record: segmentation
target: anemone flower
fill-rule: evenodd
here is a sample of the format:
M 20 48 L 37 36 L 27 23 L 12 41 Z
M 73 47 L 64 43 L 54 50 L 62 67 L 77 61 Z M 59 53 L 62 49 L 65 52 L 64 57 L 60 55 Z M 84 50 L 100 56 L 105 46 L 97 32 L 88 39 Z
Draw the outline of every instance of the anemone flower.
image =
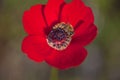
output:
M 27 35 L 24 39 L 22 43 L 22 50 L 30 59 L 35 61 L 36 62 L 41 62 L 45 61 L 46 62 L 50 65 L 56 68 L 61 69 L 66 69 L 78 66 L 79 65 L 84 61 L 87 55 L 87 52 L 85 48 L 84 47 L 94 40 L 93 39 L 97 36 L 97 28 L 94 23 L 94 17 L 91 8 L 85 5 L 82 1 L 83 0 L 73 0 L 69 3 L 67 3 L 63 0 L 48 0 L 48 3 L 45 5 L 42 4 L 38 4 L 33 6 L 28 10 L 27 10 L 24 12 L 22 21 L 23 21 L 24 30 L 26 31 Z

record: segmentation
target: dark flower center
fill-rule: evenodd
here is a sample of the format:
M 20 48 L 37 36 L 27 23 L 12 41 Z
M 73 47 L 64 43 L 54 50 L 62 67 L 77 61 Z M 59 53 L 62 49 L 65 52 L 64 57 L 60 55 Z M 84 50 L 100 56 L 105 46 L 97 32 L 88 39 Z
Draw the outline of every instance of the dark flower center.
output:
M 55 25 L 47 37 L 47 42 L 49 46 L 57 50 L 63 50 L 67 48 L 67 47 L 70 43 L 72 38 L 71 38 L 74 32 L 73 28 L 70 24 L 66 24 L 62 22 L 63 23 L 59 23 Z
M 49 33 L 48 38 L 48 40 L 56 42 L 58 41 L 62 41 L 62 40 L 66 39 L 67 35 L 67 34 L 63 29 L 59 28 L 55 29 L 54 29 Z

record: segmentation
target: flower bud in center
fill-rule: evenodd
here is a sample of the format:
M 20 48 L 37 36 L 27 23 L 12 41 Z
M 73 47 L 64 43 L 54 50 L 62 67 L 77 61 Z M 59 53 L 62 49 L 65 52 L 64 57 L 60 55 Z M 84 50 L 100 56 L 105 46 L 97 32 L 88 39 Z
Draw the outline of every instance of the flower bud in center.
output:
M 59 23 L 54 26 L 53 27 L 53 28 L 49 34 L 48 34 L 47 38 L 47 42 L 49 46 L 57 50 L 63 50 L 67 48 L 70 43 L 72 39 L 72 36 L 74 32 L 74 30 L 72 26 L 73 25 L 67 24 L 63 23 L 65 22 L 60 22 L 62 23 Z

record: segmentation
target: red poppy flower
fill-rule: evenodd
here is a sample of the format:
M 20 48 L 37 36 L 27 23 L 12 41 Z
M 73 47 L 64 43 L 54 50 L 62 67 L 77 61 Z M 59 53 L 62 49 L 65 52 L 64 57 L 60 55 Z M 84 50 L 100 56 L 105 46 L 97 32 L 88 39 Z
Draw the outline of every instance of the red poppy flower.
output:
M 40 4 L 32 6 L 30 9 L 25 11 L 23 17 L 23 22 L 24 28 L 28 35 L 23 41 L 22 46 L 22 51 L 31 59 L 37 62 L 40 62 L 45 61 L 50 65 L 59 69 L 66 69 L 80 65 L 83 62 L 87 55 L 87 51 L 85 50 L 84 46 L 88 45 L 96 36 L 97 34 L 97 29 L 95 25 L 94 24 L 94 18 L 91 8 L 87 7 L 81 0 L 73 0 L 69 3 L 67 3 L 63 0 L 48 0 L 48 3 L 45 5 Z

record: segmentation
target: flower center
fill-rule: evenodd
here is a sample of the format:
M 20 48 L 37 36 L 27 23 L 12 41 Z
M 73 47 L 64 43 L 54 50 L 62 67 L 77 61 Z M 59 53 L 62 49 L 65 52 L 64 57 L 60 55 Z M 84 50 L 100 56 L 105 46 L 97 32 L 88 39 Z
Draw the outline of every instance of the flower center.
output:
M 67 24 L 63 23 L 65 22 L 60 22 L 62 23 L 59 23 L 54 26 L 53 27 L 53 28 L 49 34 L 48 34 L 47 38 L 47 42 L 49 46 L 57 50 L 63 50 L 67 48 L 70 43 L 72 39 L 72 36 L 74 32 L 74 30 L 72 26 L 73 25 Z

